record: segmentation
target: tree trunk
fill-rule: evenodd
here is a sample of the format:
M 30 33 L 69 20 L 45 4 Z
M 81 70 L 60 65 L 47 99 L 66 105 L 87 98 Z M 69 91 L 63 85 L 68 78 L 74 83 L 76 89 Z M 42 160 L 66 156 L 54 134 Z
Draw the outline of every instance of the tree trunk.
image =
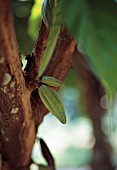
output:
M 104 133 L 101 128 L 102 127 L 101 122 L 102 124 L 102 119 L 106 111 L 105 109 L 101 107 L 100 102 L 101 98 L 105 93 L 103 88 L 98 80 L 95 76 L 91 71 L 88 64 L 83 56 L 78 52 L 76 52 L 74 59 L 74 65 L 77 71 L 77 75 L 79 87 L 83 96 L 83 100 L 82 101 L 87 113 L 89 117 L 92 121 L 93 129 L 94 129 L 95 143 L 93 156 L 92 165 L 92 169 L 95 170 L 114 170 L 114 168 L 111 161 L 111 155 L 112 149 L 109 143 L 106 142 L 106 137 Z
M 0 66 L 1 70 L 0 75 L 0 124 L 1 133 L 0 135 L 2 146 L 2 151 L 3 169 L 9 165 L 12 170 L 18 167 L 27 167 L 30 162 L 30 157 L 33 144 L 35 140 L 36 131 L 35 127 L 35 123 L 32 117 L 32 111 L 30 101 L 30 97 L 31 93 L 26 87 L 25 82 L 22 71 L 20 57 L 17 44 L 14 30 L 13 19 L 9 0 L 1 1 L 0 2 L 0 62 Z

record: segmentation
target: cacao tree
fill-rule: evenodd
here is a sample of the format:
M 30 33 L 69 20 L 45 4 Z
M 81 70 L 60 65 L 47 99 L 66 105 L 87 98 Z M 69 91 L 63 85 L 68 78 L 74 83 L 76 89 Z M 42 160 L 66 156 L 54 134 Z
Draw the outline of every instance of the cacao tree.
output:
M 117 26 L 116 22 L 117 6 L 116 1 L 108 0 L 100 1 L 102 0 L 74 0 L 70 1 L 66 0 L 44 0 L 41 9 L 42 17 L 38 31 L 37 41 L 35 43 L 31 54 L 26 54 L 25 59 L 27 62 L 25 69 L 22 69 L 22 60 L 15 31 L 13 12 L 13 5 L 14 1 L 6 0 L 0 0 L 0 151 L 2 159 L 1 170 L 29 170 L 32 163 L 31 154 L 36 137 L 37 129 L 44 117 L 49 111 L 59 119 L 62 123 L 66 123 L 66 117 L 63 104 L 56 91 L 58 91 L 71 68 L 76 70 L 79 87 L 84 99 L 84 106 L 93 124 L 95 140 L 94 153 L 92 163 L 91 165 L 93 169 L 100 170 L 113 170 L 114 168 L 111 159 L 111 148 L 105 139 L 106 137 L 101 128 L 101 122 L 103 117 L 107 110 L 101 107 L 100 102 L 101 97 L 105 94 L 107 94 L 110 101 L 112 104 L 115 95 L 117 82 L 116 74 L 117 52 L 116 44 L 117 40 L 116 31 Z M 51 170 L 55 170 L 55 164 L 52 156 L 48 148 L 43 140 L 37 139 L 40 140 L 43 154 L 48 163 L 48 167 L 40 166 L 39 169 L 47 168 Z

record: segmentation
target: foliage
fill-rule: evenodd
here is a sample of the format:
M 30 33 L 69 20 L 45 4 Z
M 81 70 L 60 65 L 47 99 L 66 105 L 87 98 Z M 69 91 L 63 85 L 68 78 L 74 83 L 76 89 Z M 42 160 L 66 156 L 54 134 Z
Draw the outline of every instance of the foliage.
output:
M 44 76 L 42 79 L 42 83 L 43 83 L 39 88 L 38 90 L 40 97 L 44 104 L 50 112 L 58 118 L 61 123 L 65 124 L 66 122 L 66 116 L 63 104 L 61 99 L 55 90 L 49 86 L 55 86 L 53 87 L 57 86 L 59 87 L 63 85 L 64 84 L 60 81 L 52 77 Z
M 116 71 L 116 63 L 117 61 L 116 56 L 117 50 L 116 46 L 117 38 L 116 34 L 117 26 L 116 22 L 117 6 L 116 1 L 108 0 L 101 1 L 101 0 L 90 1 L 86 0 L 72 0 L 74 1 L 61 0 L 64 14 L 65 23 L 71 34 L 73 35 L 84 51 L 86 59 L 87 59 L 92 70 L 105 88 L 109 96 L 110 97 L 114 96 L 116 89 L 117 84 Z M 27 32 L 33 40 L 35 40 L 37 36 L 39 25 L 39 24 L 41 17 L 41 9 L 43 0 L 39 1 L 40 0 L 35 0 L 35 4 L 33 6 L 29 20 L 28 24 L 28 28 Z M 56 39 L 54 44 L 52 40 L 51 42 L 53 36 L 50 36 L 49 40 L 48 38 L 48 47 L 44 55 L 50 54 L 48 56 L 48 63 L 50 59 L 49 58 L 49 57 L 53 52 L 54 47 L 56 43 Z M 21 47 L 27 49 L 29 45 L 25 46 L 21 37 L 25 37 L 23 36 L 25 35 L 22 36 L 22 31 L 18 31 L 19 36 L 20 34 L 19 45 L 22 44 Z M 21 19 L 16 22 L 16 27 L 17 25 L 17 23 L 18 23 L 22 24 Z M 33 41 L 29 40 L 28 41 L 33 47 Z M 31 49 L 27 50 L 31 52 Z M 15 6 L 16 10 L 18 9 Z M 56 38 L 57 40 L 57 36 L 56 34 Z M 17 26 L 16 29 L 17 32 Z
M 43 1 L 44 0 L 35 0 L 35 2 L 32 8 L 30 17 L 28 23 L 29 27 L 28 25 L 28 33 L 33 40 L 36 40 L 38 34 L 38 30 L 40 25 L 40 22 L 42 18 L 41 13 L 41 8 Z
M 50 33 L 48 39 L 47 47 L 44 54 L 39 70 L 39 76 L 40 78 L 46 68 L 50 60 L 52 55 L 57 41 L 61 26 L 62 21 L 61 6 L 61 0 L 55 0 L 53 5 L 49 6 L 49 4 L 46 3 L 49 1 L 44 0 L 42 11 L 43 16 L 44 20 L 46 23 L 46 25 L 51 26 L 50 29 Z M 48 13 L 43 12 L 47 9 Z M 51 18 L 51 15 L 55 16 Z M 52 21 L 50 24 L 50 20 L 52 19 Z M 52 3 L 52 1 L 49 2 Z M 47 4 L 47 7 L 46 5 Z M 44 7 L 45 6 L 45 9 Z
M 117 41 L 117 36 L 116 32 L 117 28 L 116 20 L 117 10 L 117 3 L 111 0 L 102 0 L 104 1 L 98 0 L 93 1 L 85 0 L 72 0 L 74 1 L 63 0 L 63 10 L 65 18 L 65 22 L 69 30 L 79 43 L 80 43 L 84 50 L 86 59 L 88 59 L 90 65 L 93 71 L 97 76 L 105 88 L 109 96 L 109 97 L 113 97 L 117 88 L 117 78 L 116 74 L 117 56 L 117 49 L 116 45 Z

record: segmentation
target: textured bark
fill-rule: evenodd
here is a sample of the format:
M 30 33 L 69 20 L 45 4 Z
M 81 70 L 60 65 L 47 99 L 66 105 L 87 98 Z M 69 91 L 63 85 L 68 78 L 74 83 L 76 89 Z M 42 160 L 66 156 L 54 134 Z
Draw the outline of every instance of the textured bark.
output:
M 36 45 L 34 49 L 33 54 L 35 58 L 35 63 L 34 76 L 36 77 L 38 74 L 38 70 L 42 60 L 46 47 L 49 34 L 50 30 L 46 27 L 43 21 L 42 21 L 40 30 L 38 36 Z
M 24 167 L 28 165 L 30 161 L 30 156 L 36 133 L 35 128 L 35 123 L 32 119 L 32 111 L 30 101 L 30 91 L 26 88 L 25 83 L 23 76 L 21 65 L 20 57 L 16 40 L 16 38 L 14 30 L 13 19 L 9 1 L 7 0 L 4 1 L 0 0 L 0 131 L 0 135 L 2 146 L 2 150 L 3 168 L 7 164 L 3 162 L 5 161 L 9 164 L 9 168 L 13 170 L 13 168 L 20 167 L 20 166 Z
M 43 21 L 42 21 L 40 29 L 38 36 L 37 41 L 33 50 L 32 55 L 28 55 L 26 59 L 27 59 L 27 65 L 25 69 L 26 73 L 26 77 L 25 75 L 26 81 L 28 81 L 27 86 L 29 87 L 30 85 L 30 89 L 31 87 L 33 91 L 35 88 L 36 87 L 31 84 L 34 84 L 35 78 L 36 78 L 38 74 L 38 70 L 42 60 L 46 47 L 49 34 L 50 31 L 49 30 L 45 25 Z
M 32 149 L 35 139 L 36 135 L 37 127 L 42 120 L 44 116 L 48 112 L 40 100 L 36 89 L 38 84 L 34 78 L 37 74 L 38 67 L 39 67 L 46 47 L 47 39 L 49 32 L 46 28 L 42 21 L 42 23 L 36 45 L 34 50 L 31 56 L 31 61 L 28 60 L 28 65 L 26 71 L 26 76 L 24 77 L 21 66 L 20 56 L 15 33 L 14 29 L 12 12 L 9 0 L 0 0 L 0 149 L 2 156 L 2 170 L 28 170 L 31 162 L 31 153 Z M 67 73 L 71 67 L 72 54 L 74 53 L 76 45 L 75 41 L 69 36 L 65 28 L 62 28 L 59 38 L 52 60 L 44 74 L 53 76 L 63 81 Z M 34 60 L 31 65 L 32 57 Z M 30 73 L 30 68 L 33 70 Z M 34 73 L 33 76 L 30 74 Z
M 74 59 L 74 67 L 75 67 L 77 71 L 77 75 L 79 87 L 83 95 L 83 99 L 82 101 L 87 113 L 89 117 L 92 121 L 94 130 L 94 134 L 96 142 L 94 148 L 93 158 L 92 163 L 92 169 L 95 170 L 114 170 L 114 168 L 111 161 L 111 151 L 112 151 L 110 146 L 106 141 L 106 137 L 101 128 L 103 126 L 101 125 L 102 119 L 106 111 L 105 109 L 101 107 L 100 102 L 101 97 L 105 94 L 104 90 L 97 78 L 94 75 L 89 68 L 88 64 L 83 56 L 78 52 L 76 52 Z

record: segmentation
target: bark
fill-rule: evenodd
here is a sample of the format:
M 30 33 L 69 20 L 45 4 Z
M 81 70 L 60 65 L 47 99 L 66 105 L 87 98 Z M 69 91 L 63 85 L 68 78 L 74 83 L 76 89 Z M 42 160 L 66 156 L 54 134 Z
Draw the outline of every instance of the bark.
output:
M 38 70 L 41 63 L 41 61 L 43 57 L 46 47 L 49 34 L 50 30 L 48 29 L 47 28 L 44 23 L 43 21 L 42 21 L 40 29 L 38 36 L 37 41 L 35 45 L 34 49 L 32 53 L 32 55 L 28 55 L 26 59 L 27 59 L 27 65 L 25 69 L 26 73 L 25 73 L 26 75 L 25 76 L 27 83 L 28 88 L 30 85 L 30 89 L 31 87 L 33 91 L 35 88 L 35 86 L 33 86 L 34 81 L 38 74 Z
M 14 29 L 12 11 L 11 13 L 10 3 L 8 0 L 4 1 L 1 0 L 0 3 L 0 55 L 0 67 L 1 69 L 0 76 L 0 127 L 1 131 L 0 136 L 2 145 L 2 149 L 3 169 L 5 169 L 5 164 L 6 166 L 5 160 L 9 165 L 10 169 L 11 169 L 22 166 L 23 167 L 28 166 L 28 165 L 30 161 L 30 156 L 36 133 L 35 127 L 35 123 L 32 119 L 32 111 L 30 101 L 30 91 L 26 88 L 25 83 L 25 82 L 22 71 L 20 57 Z
M 44 25 L 42 21 L 42 23 L 36 45 L 31 57 L 28 61 L 28 65 L 26 71 L 26 76 L 24 77 L 21 66 L 21 62 L 20 55 L 16 39 L 14 28 L 12 12 L 9 0 L 0 0 L 0 143 L 0 149 L 2 156 L 2 170 L 28 170 L 31 162 L 31 153 L 33 145 L 35 140 L 37 128 L 40 122 L 42 122 L 44 115 L 48 113 L 47 109 L 43 105 L 39 97 L 36 89 L 38 84 L 34 79 L 37 74 L 37 71 L 39 67 L 46 47 L 47 39 L 49 32 Z M 57 45 L 51 61 L 47 69 L 44 74 L 53 76 L 63 81 L 71 66 L 71 62 L 73 54 L 75 50 L 76 44 L 74 40 L 70 37 L 65 28 L 62 28 L 59 37 Z M 30 73 L 30 68 L 33 70 Z M 40 43 L 40 48 L 38 47 Z
M 88 64 L 83 56 L 78 52 L 76 52 L 74 59 L 74 67 L 75 67 L 77 71 L 77 75 L 79 87 L 82 94 L 83 94 L 83 98 L 82 103 L 83 101 L 83 105 L 86 109 L 86 112 L 91 120 L 92 120 L 92 122 L 94 130 L 94 134 L 96 142 L 95 143 L 93 156 L 92 165 L 92 169 L 95 170 L 114 170 L 114 168 L 111 161 L 111 157 L 112 149 L 109 143 L 105 142 L 107 141 L 106 136 L 102 130 L 101 128 L 102 126 L 102 119 L 106 111 L 105 109 L 101 107 L 100 102 L 101 97 L 105 94 L 104 90 L 100 83 L 93 73 L 91 71 Z

